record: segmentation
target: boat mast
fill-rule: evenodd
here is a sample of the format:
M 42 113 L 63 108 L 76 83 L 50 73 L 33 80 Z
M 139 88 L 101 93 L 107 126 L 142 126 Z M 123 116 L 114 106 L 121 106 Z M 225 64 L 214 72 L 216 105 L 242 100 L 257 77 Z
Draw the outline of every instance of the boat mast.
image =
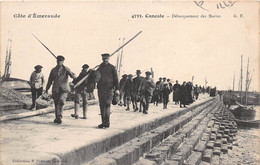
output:
M 8 43 L 7 45 L 6 54 L 5 67 L 5 71 L 3 77 L 4 78 L 10 78 L 11 70 L 11 52 L 12 36 L 10 35 L 10 31 L 9 33 Z
M 235 80 L 235 72 L 234 70 L 233 81 L 233 90 L 234 92 Z
M 207 82 L 208 84 L 206 77 L 205 79 L 205 90 L 207 87 Z
M 123 48 L 122 47 L 120 56 L 119 69 L 119 77 L 121 73 L 122 63 L 123 52 Z M 122 46 L 124 43 L 125 37 L 124 39 L 123 37 Z
M 240 88 L 240 84 L 241 78 L 239 77 L 238 90 L 239 92 Z
M 245 86 L 246 96 L 245 94 L 246 98 L 245 102 L 246 100 L 245 105 L 247 105 L 248 97 L 247 98 L 248 89 L 249 77 L 248 79 L 249 74 L 248 70 L 249 66 L 249 56 L 248 59 L 247 67 L 246 80 L 246 88 Z
M 242 70 L 243 66 L 243 55 L 241 55 L 241 73 L 240 78 L 241 92 L 241 104 L 243 99 L 242 98 L 243 94 L 242 89 L 243 91 L 242 86 L 243 82 L 242 84 L 243 76 L 243 68 Z
M 117 59 L 116 68 L 118 76 L 118 79 L 120 79 L 119 70 L 119 60 L 120 52 L 118 51 Z M 120 46 L 120 37 L 119 39 L 119 48 Z
M 247 90 L 249 91 L 249 88 L 251 83 L 254 70 L 253 71 L 251 74 L 251 76 L 248 82 Z M 252 91 L 253 91 L 253 90 L 252 89 Z

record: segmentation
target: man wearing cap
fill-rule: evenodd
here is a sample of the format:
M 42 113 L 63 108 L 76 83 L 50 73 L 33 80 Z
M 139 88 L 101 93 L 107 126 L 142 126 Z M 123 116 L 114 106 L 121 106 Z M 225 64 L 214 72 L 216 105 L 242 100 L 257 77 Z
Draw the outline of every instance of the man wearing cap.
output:
M 65 58 L 62 56 L 57 56 L 57 65 L 51 70 L 46 87 L 46 93 L 48 93 L 48 91 L 51 85 L 52 85 L 52 96 L 54 100 L 55 108 L 55 118 L 54 123 L 58 123 L 58 124 L 62 123 L 62 119 L 63 107 L 65 103 L 67 96 L 70 91 L 70 88 L 68 80 L 68 76 L 69 76 L 74 79 L 76 78 L 73 72 L 71 72 L 69 68 L 63 65 Z
M 138 93 L 138 90 L 140 86 L 141 82 L 143 78 L 141 75 L 141 71 L 139 70 L 136 71 L 136 76 L 133 80 L 134 91 L 133 96 L 134 99 L 133 104 L 135 110 L 134 110 L 135 112 L 138 111 L 138 106 L 137 102 L 141 100 L 140 99 L 139 97 L 140 97 Z M 140 103 L 140 108 L 139 112 L 141 112 L 141 105 Z
M 78 112 L 80 105 L 80 99 L 82 96 L 83 106 L 82 104 L 83 110 L 83 119 L 85 119 L 87 118 L 86 114 L 87 108 L 87 86 L 88 81 L 86 80 L 78 86 L 75 90 L 76 95 L 74 103 L 75 103 L 75 113 L 70 115 L 73 117 L 75 117 L 75 119 L 78 119 Z M 78 77 L 71 83 L 76 84 L 80 81 L 80 80 L 88 74 L 88 71 L 87 73 L 89 66 L 86 64 L 85 63 L 82 67 L 82 70 Z
M 133 104 L 133 93 L 134 89 L 133 82 L 133 76 L 134 75 L 130 74 L 129 73 L 128 78 L 125 85 L 125 94 L 127 106 L 127 109 L 125 110 L 129 111 L 130 110 L 129 106 L 131 100 Z M 133 109 L 135 109 L 134 104 L 133 105 Z
M 147 71 L 146 73 L 145 71 L 146 77 L 143 79 L 142 80 L 138 91 L 141 93 L 141 100 L 143 101 L 141 101 L 143 105 L 143 112 L 144 114 L 148 114 L 149 103 L 150 103 L 154 88 L 155 88 L 155 84 L 152 78 L 150 78 L 151 74 L 151 72 Z
M 163 84 L 162 86 L 163 82 L 162 79 L 164 79 L 160 77 L 159 79 L 160 80 L 156 82 L 156 86 L 160 87 L 159 88 L 159 102 L 162 102 L 162 98 L 161 93 L 162 88 Z
M 40 96 L 42 95 L 44 80 L 44 76 L 42 72 L 42 67 L 41 65 L 37 65 L 33 68 L 35 68 L 35 71 L 33 71 L 30 77 L 30 81 L 29 81 L 31 86 L 32 100 L 32 105 L 30 109 L 31 110 L 33 110 L 35 107 L 35 105 L 37 110 L 36 101 L 36 99 Z
M 172 83 L 170 81 L 170 79 L 167 79 L 167 82 L 169 86 L 171 93 L 172 91 L 173 86 Z
M 115 94 L 119 95 L 119 91 L 118 80 L 117 72 L 114 66 L 111 64 L 109 62 L 110 55 L 108 54 L 101 54 L 103 62 L 100 65 L 96 72 L 98 72 L 95 74 L 99 75 L 99 78 L 97 84 L 98 91 L 99 103 L 101 114 L 102 123 L 97 127 L 101 128 L 108 128 L 110 125 L 110 107 L 113 96 L 113 92 L 115 89 Z

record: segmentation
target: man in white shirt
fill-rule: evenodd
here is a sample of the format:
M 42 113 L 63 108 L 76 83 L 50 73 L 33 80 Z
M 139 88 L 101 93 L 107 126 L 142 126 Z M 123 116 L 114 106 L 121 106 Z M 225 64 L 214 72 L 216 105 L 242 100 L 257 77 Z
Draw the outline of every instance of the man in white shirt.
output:
M 40 65 L 38 65 L 34 67 L 35 69 L 35 71 L 33 71 L 30 77 L 30 81 L 32 96 L 32 105 L 30 109 L 31 110 L 35 109 L 35 108 L 37 109 L 36 103 L 36 99 L 40 96 L 42 95 L 44 80 L 44 76 L 42 72 L 42 68 L 44 68 Z

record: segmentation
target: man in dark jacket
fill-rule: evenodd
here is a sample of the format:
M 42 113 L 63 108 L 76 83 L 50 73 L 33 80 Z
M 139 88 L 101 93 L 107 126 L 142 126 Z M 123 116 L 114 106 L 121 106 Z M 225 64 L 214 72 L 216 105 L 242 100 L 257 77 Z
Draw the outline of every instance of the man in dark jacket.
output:
M 141 82 L 143 78 L 141 75 L 141 71 L 139 70 L 136 71 L 136 76 L 133 80 L 134 86 L 134 100 L 133 104 L 135 108 L 134 112 L 135 110 L 135 112 L 138 111 L 138 106 L 137 102 L 140 102 L 140 95 L 138 94 L 138 90 L 140 86 Z M 141 112 L 141 105 L 140 103 L 140 108 L 139 112 Z
M 101 57 L 102 55 L 103 64 L 102 62 L 97 70 L 97 74 L 101 76 L 100 77 L 97 83 L 98 93 L 100 110 L 101 112 L 102 124 L 98 125 L 99 128 L 108 128 L 110 125 L 110 107 L 113 95 L 113 90 L 115 90 L 115 94 L 119 95 L 119 91 L 118 80 L 117 72 L 114 66 L 111 64 L 109 62 L 110 55 L 108 54 L 102 54 Z
M 55 107 L 55 118 L 54 123 L 62 124 L 62 120 L 63 107 L 66 101 L 67 96 L 70 91 L 70 88 L 68 80 L 68 76 L 69 76 L 74 79 L 76 78 L 74 74 L 74 73 L 71 72 L 69 68 L 63 65 L 65 58 L 62 56 L 57 56 L 57 65 L 51 70 L 46 87 L 46 93 L 48 93 L 48 91 L 51 85 L 53 86 L 52 89 L 52 96 L 54 101 Z
M 125 93 L 127 108 L 126 110 L 128 111 L 130 110 L 129 105 L 132 100 L 132 104 L 133 102 L 133 93 L 134 91 L 133 78 L 132 79 L 133 75 L 131 73 L 130 75 L 129 73 L 128 78 L 125 85 Z M 133 109 L 135 109 L 134 104 L 133 105 Z
M 182 109 L 182 104 L 185 108 L 187 104 L 187 99 L 188 93 L 187 88 L 185 80 L 180 88 L 180 106 Z
M 86 80 L 78 86 L 75 90 L 75 102 L 74 100 L 75 106 L 75 113 L 70 115 L 75 118 L 78 119 L 78 112 L 80 105 L 80 99 L 82 96 L 83 106 L 83 119 L 85 119 L 87 118 L 86 114 L 87 108 L 87 90 L 86 92 L 87 86 L 87 80 Z M 86 64 L 85 63 L 82 67 L 82 70 L 78 77 L 71 83 L 76 84 L 80 81 L 80 80 L 88 74 L 87 69 L 88 71 L 89 66 Z
M 159 81 L 156 82 L 156 86 L 160 87 L 159 88 L 159 102 L 162 102 L 161 93 L 162 88 L 163 84 L 162 78 L 160 76 Z
M 122 106 L 122 105 L 126 106 L 125 90 L 125 86 L 127 79 L 127 74 L 124 74 L 119 82 L 119 86 L 120 96 L 120 101 L 118 105 Z M 123 102 L 122 104 L 122 100 L 123 98 Z
M 138 91 L 141 93 L 141 100 L 143 101 L 141 101 L 143 105 L 143 112 L 144 114 L 148 114 L 149 103 L 150 103 L 152 95 L 153 95 L 153 91 L 155 87 L 155 84 L 152 78 L 150 78 L 151 74 L 151 72 L 147 71 L 148 72 L 144 72 L 146 73 L 146 77 L 142 80 Z
M 164 84 L 164 88 L 162 90 L 162 95 L 163 105 L 163 109 L 167 109 L 167 105 L 169 101 L 169 95 L 171 92 L 169 88 L 169 85 L 168 84 Z

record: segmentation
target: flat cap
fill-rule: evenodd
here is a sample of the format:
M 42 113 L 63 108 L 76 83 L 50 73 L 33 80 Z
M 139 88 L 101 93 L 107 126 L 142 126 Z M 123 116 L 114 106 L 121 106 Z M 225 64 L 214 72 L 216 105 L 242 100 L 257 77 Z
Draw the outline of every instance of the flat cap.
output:
M 57 60 L 60 61 L 64 61 L 65 59 L 63 56 L 59 55 L 58 57 L 57 55 Z
M 127 77 L 127 74 L 123 74 L 122 77 Z
M 140 70 L 136 70 L 136 73 L 141 73 L 141 71 Z
M 85 64 L 81 67 L 84 69 L 89 68 L 89 65 Z
M 128 77 L 133 77 L 133 75 L 131 74 L 129 74 Z
M 110 54 L 106 53 L 100 55 L 103 57 L 110 57 Z
M 163 77 L 163 79 L 166 79 L 166 77 Z
M 40 65 L 37 65 L 33 68 L 38 69 L 44 68 Z
M 147 75 L 151 75 L 151 72 L 148 71 L 144 73 Z

